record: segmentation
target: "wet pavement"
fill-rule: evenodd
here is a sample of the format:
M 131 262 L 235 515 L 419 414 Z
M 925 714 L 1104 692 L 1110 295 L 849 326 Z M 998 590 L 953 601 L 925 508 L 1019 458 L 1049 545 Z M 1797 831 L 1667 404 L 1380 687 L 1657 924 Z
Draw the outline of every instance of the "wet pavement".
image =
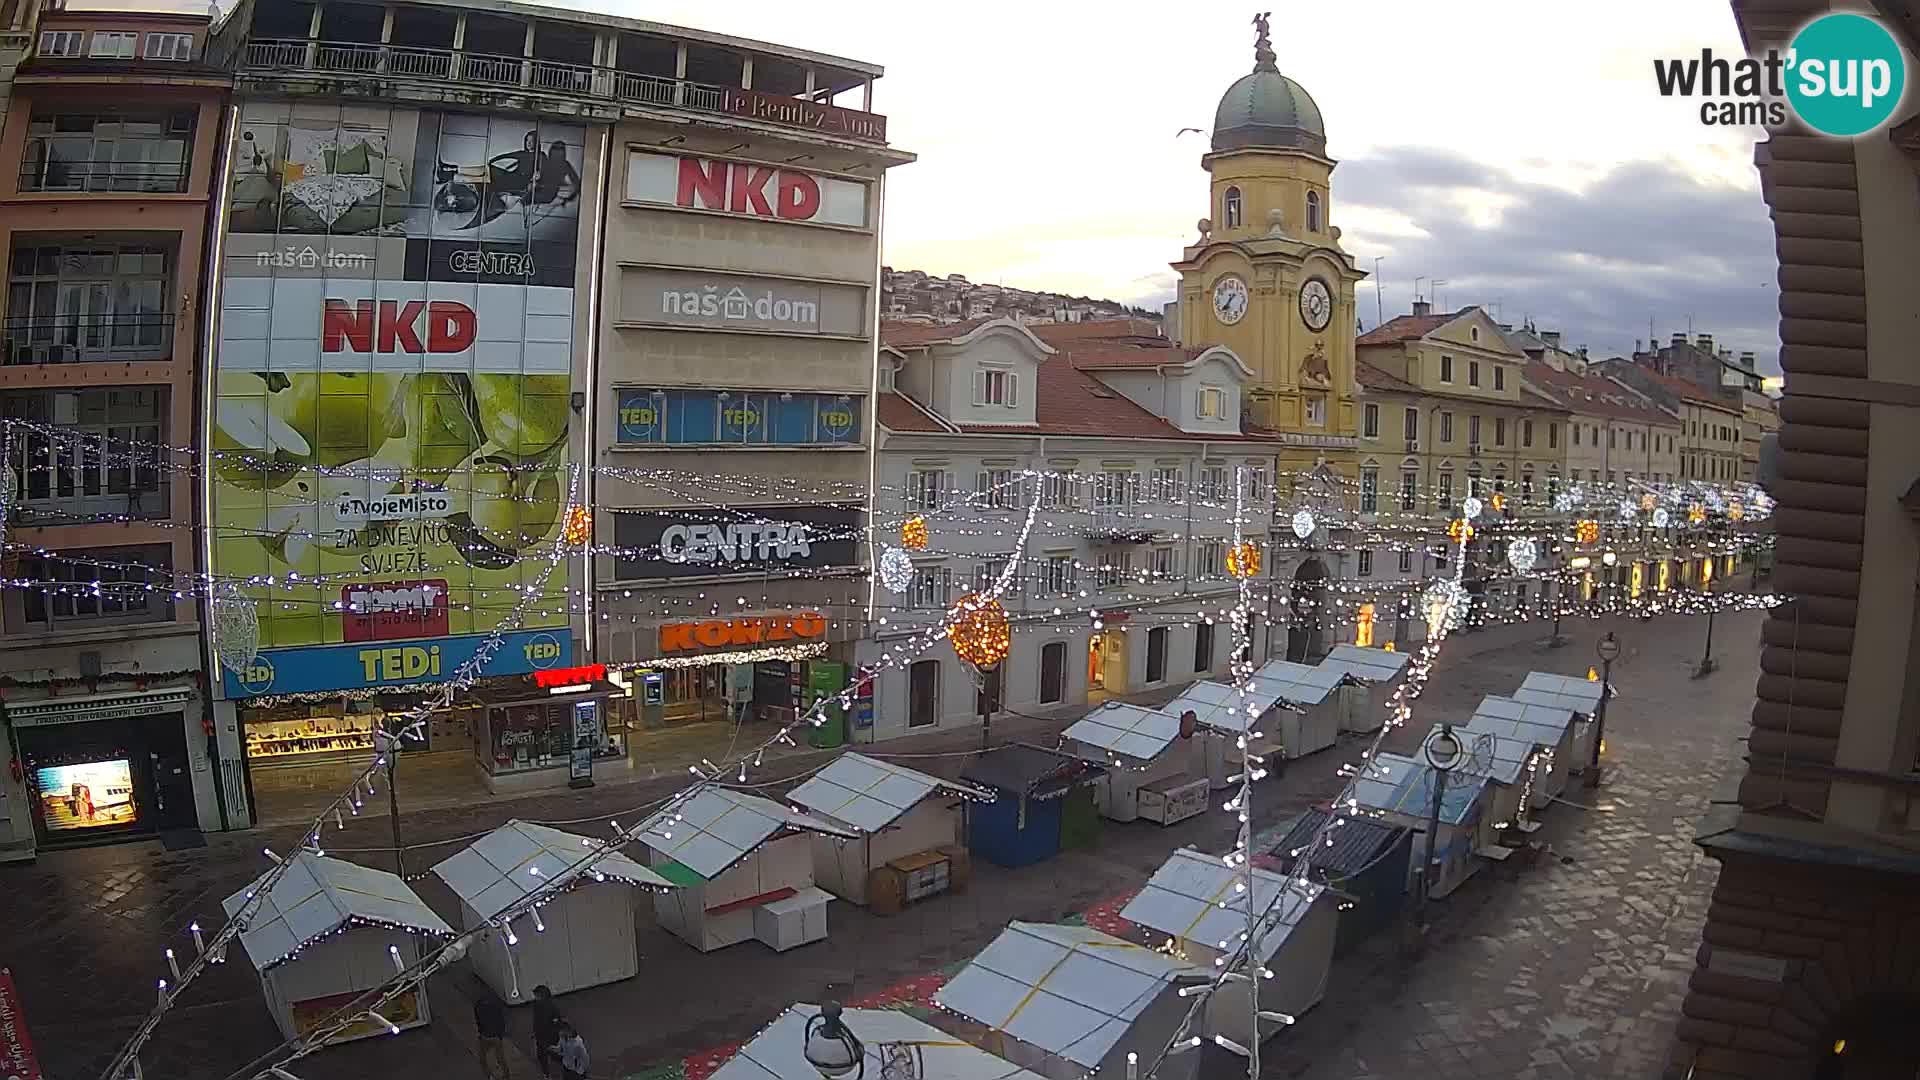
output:
M 1341 958 L 1325 1001 L 1265 1049 L 1265 1076 L 1356 1080 L 1378 1077 L 1651 1077 L 1659 1072 L 1715 871 L 1691 846 L 1691 825 L 1719 784 L 1736 770 L 1757 668 L 1757 613 L 1719 619 L 1719 672 L 1702 681 L 1689 678 L 1704 626 L 1697 618 L 1623 622 L 1607 740 L 1612 769 L 1597 795 L 1577 788 L 1542 816 L 1554 859 L 1481 873 L 1440 904 L 1436 941 L 1410 970 L 1384 938 Z M 885 995 L 969 959 L 1011 919 L 1059 920 L 1129 893 L 1178 845 L 1222 850 L 1233 832 L 1227 815 L 1210 813 L 1172 827 L 1108 823 L 1096 847 L 1013 872 L 976 862 L 972 887 L 881 918 L 844 903 L 830 907 L 830 940 L 779 955 L 751 942 L 704 956 L 655 927 L 643 904 L 640 976 L 564 997 L 563 1007 L 593 1047 L 596 1077 L 685 1077 L 682 1063 L 751 1037 L 792 1001 Z M 35 864 L 0 869 L 0 965 L 11 966 L 46 1075 L 61 1079 L 94 1077 L 153 1002 L 166 944 L 189 957 L 188 922 L 218 923 L 219 900 L 264 870 L 261 845 L 290 845 L 297 829 L 210 836 L 207 849 L 166 853 L 156 842 L 46 854 Z M 237 952 L 190 988 L 142 1059 L 147 1077 L 221 1080 L 279 1043 L 249 963 Z M 1497 628 L 1453 640 L 1417 711 L 1418 723 L 1465 718 L 1483 694 L 1510 692 L 1529 669 L 1584 674 L 1602 625 L 1568 623 L 1569 647 L 1544 651 L 1540 626 Z M 433 1025 L 398 1036 L 329 1049 L 292 1067 L 301 1079 L 478 1076 L 469 1010 L 475 979 L 458 967 L 431 985 Z M 408 843 L 436 842 L 487 830 L 508 819 L 578 822 L 583 833 L 672 789 L 658 781 L 403 814 Z M 1360 742 L 1293 762 L 1256 792 L 1256 824 L 1270 836 L 1303 808 L 1336 792 L 1338 767 L 1356 760 Z M 881 744 L 881 753 L 917 754 L 902 763 L 951 776 L 977 728 Z M 349 821 L 345 834 L 329 832 L 328 852 L 387 867 L 392 858 L 385 821 Z M 996 737 L 1046 739 L 1059 723 L 1001 719 Z M 408 853 L 415 873 L 459 849 L 451 844 Z M 431 877 L 415 885 L 445 915 L 458 909 Z M 820 765 L 817 753 L 768 763 L 790 773 Z M 516 1046 L 514 1076 L 534 1076 L 531 1060 Z M 1400 731 L 1389 748 L 1411 749 L 1419 735 Z

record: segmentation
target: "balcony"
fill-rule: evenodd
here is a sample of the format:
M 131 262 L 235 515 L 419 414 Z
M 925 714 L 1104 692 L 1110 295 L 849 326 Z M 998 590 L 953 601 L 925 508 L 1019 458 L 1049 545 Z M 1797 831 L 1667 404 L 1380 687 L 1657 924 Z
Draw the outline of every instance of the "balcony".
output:
M 175 316 L 163 312 L 110 317 L 66 316 L 47 318 L 8 318 L 0 322 L 0 363 L 7 366 L 80 363 L 155 361 L 171 359 Z
M 1095 543 L 1138 545 L 1149 543 L 1166 528 L 1164 520 L 1143 512 L 1136 504 L 1097 507 L 1090 512 L 1081 530 L 1083 536 Z
M 539 58 L 409 45 L 270 38 L 249 40 L 240 65 L 244 75 L 343 76 L 377 82 L 493 86 L 579 99 L 590 106 L 627 104 L 688 110 L 763 122 L 878 145 L 886 144 L 886 117 L 827 104 L 805 97 L 794 97 L 655 74 Z M 369 88 L 369 94 L 386 94 L 385 88 Z

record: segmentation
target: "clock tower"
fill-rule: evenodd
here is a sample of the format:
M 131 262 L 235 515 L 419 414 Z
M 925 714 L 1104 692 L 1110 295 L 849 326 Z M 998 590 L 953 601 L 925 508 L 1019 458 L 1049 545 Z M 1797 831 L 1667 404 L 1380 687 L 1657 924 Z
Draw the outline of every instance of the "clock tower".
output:
M 1201 160 L 1211 177 L 1210 213 L 1200 224 L 1201 235 L 1172 266 L 1181 273 L 1178 339 L 1187 346 L 1227 346 L 1255 371 L 1245 398 L 1249 423 L 1284 433 L 1298 448 L 1282 468 L 1305 470 L 1320 458 L 1351 476 L 1356 430 L 1354 284 L 1364 276 L 1340 245 L 1340 230 L 1332 225 L 1330 176 L 1336 163 L 1326 155 L 1324 124 L 1317 106 L 1301 85 L 1279 73 L 1264 14 L 1256 16 L 1255 66 L 1226 91 L 1216 111 L 1210 150 Z

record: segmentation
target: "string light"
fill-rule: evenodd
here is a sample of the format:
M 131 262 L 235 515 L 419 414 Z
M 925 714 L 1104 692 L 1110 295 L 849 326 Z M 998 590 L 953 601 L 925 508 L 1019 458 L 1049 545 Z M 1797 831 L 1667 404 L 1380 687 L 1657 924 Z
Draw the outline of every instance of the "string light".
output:
M 1243 579 L 1255 577 L 1261 572 L 1262 559 L 1260 546 L 1253 541 L 1238 542 L 1227 550 L 1226 565 L 1230 576 Z
M 563 542 L 569 546 L 576 547 L 585 546 L 591 542 L 593 534 L 593 519 L 591 511 L 583 506 L 573 506 L 566 512 L 562 534 Z

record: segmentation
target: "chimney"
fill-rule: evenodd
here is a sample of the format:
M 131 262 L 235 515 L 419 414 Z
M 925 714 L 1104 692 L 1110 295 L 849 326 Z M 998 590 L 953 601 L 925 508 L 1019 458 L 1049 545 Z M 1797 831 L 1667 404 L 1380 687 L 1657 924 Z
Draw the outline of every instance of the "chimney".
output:
M 1640 355 L 1642 351 L 1640 339 L 1636 339 L 1634 344 L 1633 353 L 1636 357 Z
M 1589 351 L 1589 347 L 1583 345 L 1577 349 L 1578 354 L 1582 361 L 1586 361 L 1588 359 Z
M 1687 345 L 1687 335 L 1683 333 L 1677 332 L 1671 336 L 1671 346 L 1675 348 L 1679 348 Z
M 1750 370 L 1757 370 L 1756 365 L 1756 355 L 1754 351 L 1750 350 L 1744 350 L 1739 353 L 1739 359 L 1742 365 Z
M 1699 349 L 1712 355 L 1714 351 L 1714 346 L 1712 334 L 1702 333 L 1697 336 L 1696 343 Z
M 1541 338 L 1549 347 L 1557 349 L 1560 347 L 1561 336 L 1561 332 L 1557 331 L 1547 331 L 1539 333 Z
M 1428 300 L 1415 299 L 1412 305 L 1412 314 L 1416 317 L 1430 316 L 1432 313 L 1432 305 Z

